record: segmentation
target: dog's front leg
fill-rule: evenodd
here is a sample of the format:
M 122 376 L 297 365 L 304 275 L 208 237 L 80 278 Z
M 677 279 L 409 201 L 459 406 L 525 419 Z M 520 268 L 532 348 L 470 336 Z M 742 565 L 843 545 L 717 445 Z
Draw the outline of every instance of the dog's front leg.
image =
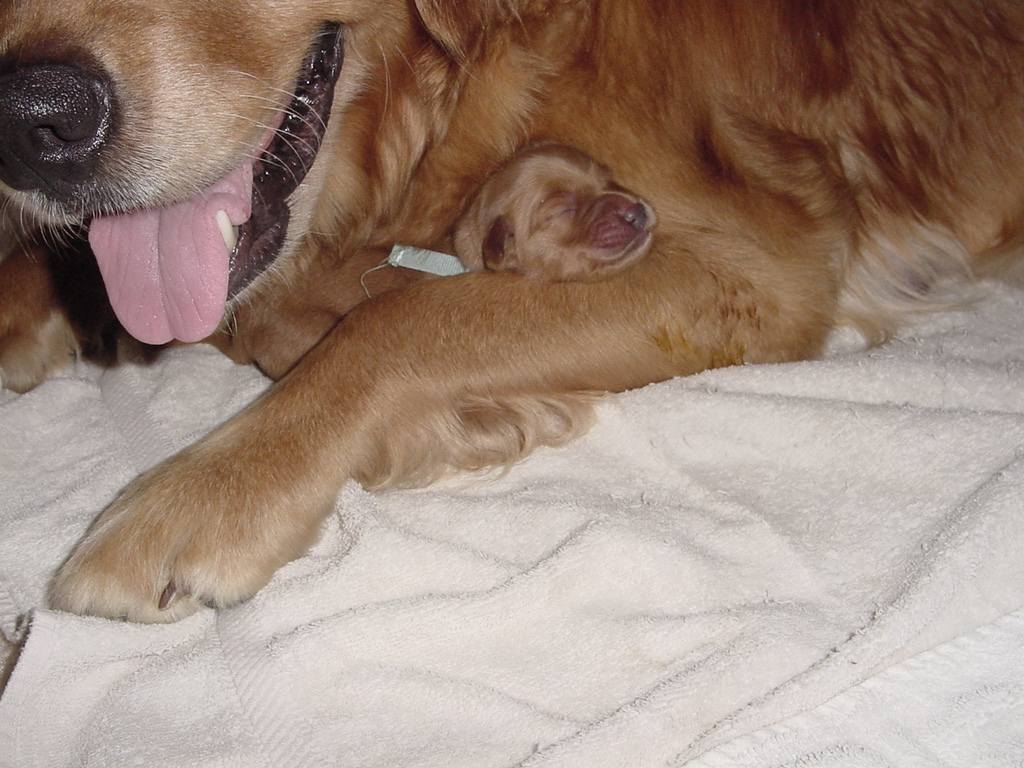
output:
M 201 605 L 226 606 L 245 599 L 265 585 L 277 568 L 301 553 L 315 537 L 342 483 L 351 478 L 373 484 L 432 475 L 416 464 L 479 466 L 514 458 L 530 443 L 553 442 L 579 425 L 571 422 L 582 411 L 557 407 L 559 400 L 587 390 L 623 390 L 713 365 L 806 355 L 788 326 L 802 327 L 813 321 L 779 316 L 779 300 L 768 301 L 745 281 L 705 269 L 697 258 L 668 260 L 653 259 L 619 279 L 590 284 L 543 284 L 512 274 L 471 274 L 430 281 L 391 293 L 357 308 L 260 400 L 195 445 L 140 477 L 104 512 L 58 574 L 51 592 L 54 606 L 68 610 L 143 621 L 171 621 L 193 612 Z M 519 405 L 555 402 L 562 424 L 535 441 L 530 438 L 539 409 Z M 826 326 L 816 317 L 808 337 L 820 341 Z
M 264 586 L 279 567 L 300 554 L 313 541 L 342 483 L 350 478 L 379 481 L 382 461 L 412 451 L 432 462 L 445 462 L 447 447 L 432 418 L 449 414 L 462 394 L 563 392 L 574 390 L 589 346 L 628 359 L 630 340 L 600 343 L 586 337 L 575 287 L 542 287 L 522 277 L 473 274 L 414 286 L 360 306 L 262 398 L 199 442 L 136 479 L 97 520 L 56 576 L 51 592 L 52 606 L 68 611 L 148 622 L 174 621 L 205 605 L 223 607 L 244 600 Z M 520 298 L 520 308 L 507 303 L 512 296 Z M 614 381 L 593 382 L 608 389 Z

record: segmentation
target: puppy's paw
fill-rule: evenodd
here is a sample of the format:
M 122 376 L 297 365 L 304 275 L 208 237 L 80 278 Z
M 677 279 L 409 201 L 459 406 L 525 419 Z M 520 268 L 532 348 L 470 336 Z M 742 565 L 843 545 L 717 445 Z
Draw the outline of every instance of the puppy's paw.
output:
M 298 511 L 315 503 L 288 488 L 275 487 L 271 473 L 247 472 L 244 457 L 223 456 L 211 460 L 201 443 L 140 477 L 100 516 L 55 577 L 51 590 L 51 606 L 71 612 L 144 622 L 173 622 L 193 613 L 203 606 L 224 608 L 249 598 L 267 583 L 277 569 L 303 552 L 317 533 L 322 511 L 312 517 Z

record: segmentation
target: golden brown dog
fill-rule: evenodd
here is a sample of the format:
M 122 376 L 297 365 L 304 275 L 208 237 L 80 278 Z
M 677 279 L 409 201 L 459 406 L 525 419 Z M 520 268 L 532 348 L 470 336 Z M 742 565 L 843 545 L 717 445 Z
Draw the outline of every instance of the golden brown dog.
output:
M 485 183 L 454 227 L 454 251 L 469 269 L 513 270 L 533 279 L 561 281 L 604 279 L 631 266 L 649 253 L 657 216 L 647 203 L 613 181 L 609 170 L 578 150 L 560 145 L 546 144 L 524 149 Z
M 147 621 L 172 621 L 203 605 L 226 606 L 250 596 L 313 539 L 341 484 L 351 478 L 373 486 L 426 481 L 442 472 L 510 461 L 540 443 L 558 443 L 586 424 L 589 391 L 618 391 L 720 365 L 792 360 L 815 355 L 836 323 L 856 323 L 872 338 L 883 338 L 905 313 L 927 304 L 932 283 L 1012 263 L 1024 226 L 1024 6 L 1017 0 L 484 0 L 19 0 L 0 3 L 0 169 L 13 219 L 48 231 L 84 221 L 114 309 L 127 330 L 146 342 L 195 341 L 219 330 L 222 346 L 282 377 L 266 396 L 195 445 L 136 479 L 100 517 L 54 579 L 53 605 L 75 611 Z M 431 248 L 443 243 L 469 196 L 522 147 L 545 140 L 577 148 L 605 166 L 658 210 L 658 237 L 649 255 L 629 270 L 597 282 L 535 282 L 504 271 L 422 281 L 396 269 L 375 272 L 386 291 L 348 311 L 361 292 L 358 280 L 395 241 Z M 25 310 L 17 288 L 4 296 L 0 368 L 16 368 L 33 324 L 51 313 Z M 69 354 L 61 335 L 38 334 L 40 360 Z M 51 365 L 23 366 L 45 376 Z

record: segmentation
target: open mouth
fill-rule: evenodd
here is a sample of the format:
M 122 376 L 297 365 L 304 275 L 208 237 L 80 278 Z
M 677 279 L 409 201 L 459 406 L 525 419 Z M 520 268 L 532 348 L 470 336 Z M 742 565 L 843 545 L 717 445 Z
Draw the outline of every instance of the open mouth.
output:
M 215 330 L 224 316 L 227 302 L 238 295 L 272 264 L 286 240 L 290 216 L 289 200 L 314 164 L 325 134 L 335 87 L 343 62 L 343 33 L 340 24 L 325 25 L 309 50 L 295 84 L 291 101 L 281 114 L 281 120 L 254 155 L 213 185 L 188 199 L 166 207 L 93 218 L 88 235 L 116 315 L 129 333 L 145 343 L 160 344 L 176 339 L 187 342 L 203 340 Z
M 329 25 L 323 29 L 308 56 L 296 85 L 291 103 L 284 113 L 283 120 L 270 147 L 261 154 L 256 163 L 253 177 L 252 216 L 239 227 L 238 239 L 231 253 L 228 297 L 233 298 L 272 263 L 284 242 L 290 215 L 286 200 L 297 188 L 312 166 L 322 142 L 330 112 L 334 89 L 344 56 L 340 25 Z

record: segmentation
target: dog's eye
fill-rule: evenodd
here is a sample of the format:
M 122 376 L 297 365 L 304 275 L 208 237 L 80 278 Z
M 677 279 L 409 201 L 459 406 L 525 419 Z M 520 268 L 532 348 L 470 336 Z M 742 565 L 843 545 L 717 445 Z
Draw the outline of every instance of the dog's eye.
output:
M 579 209 L 579 201 L 575 195 L 563 192 L 551 195 L 542 200 L 538 207 L 539 218 L 543 223 L 561 217 L 568 217 L 575 216 Z

